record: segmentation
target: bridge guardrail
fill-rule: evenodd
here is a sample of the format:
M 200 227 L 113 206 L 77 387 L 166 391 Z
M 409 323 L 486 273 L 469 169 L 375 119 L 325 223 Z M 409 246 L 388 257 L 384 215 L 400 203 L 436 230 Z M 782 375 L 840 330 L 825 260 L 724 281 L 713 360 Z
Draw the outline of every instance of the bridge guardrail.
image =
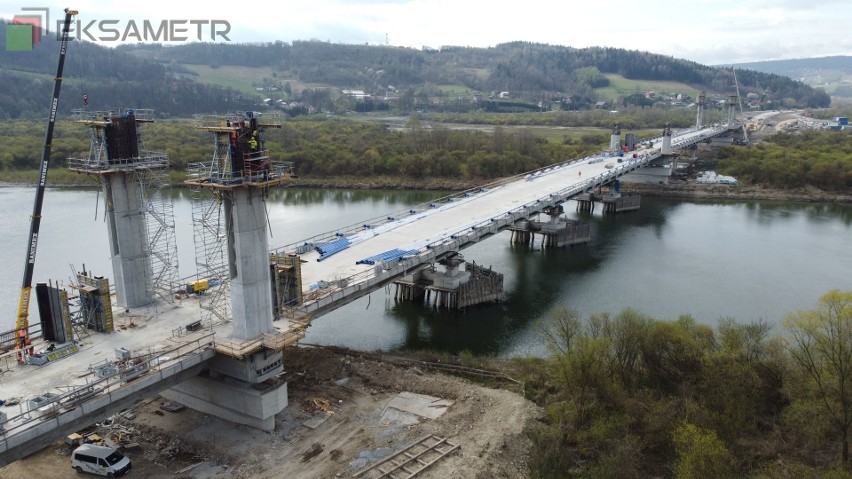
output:
M 83 407 L 86 401 L 117 394 L 124 388 L 132 388 L 133 382 L 125 380 L 121 370 L 117 369 L 114 373 L 86 384 L 76 385 L 70 390 L 61 394 L 49 393 L 53 395 L 48 402 L 34 411 L 30 409 L 23 411 L 24 404 L 21 403 L 21 413 L 8 418 L 0 431 L 0 454 L 17 444 L 16 439 L 31 429 L 47 422 L 55 422 L 57 426 L 63 423 L 62 419 L 63 415 L 71 415 L 73 411 L 79 407 Z M 157 372 L 164 377 L 169 377 L 189 367 L 186 363 L 190 360 L 199 360 L 206 351 L 214 351 L 213 333 L 210 333 L 170 349 L 158 351 L 155 357 L 148 357 L 143 361 L 150 367 L 150 371 L 134 379 L 138 382 L 140 378 L 148 376 L 153 372 Z M 154 360 L 168 355 L 169 359 L 161 362 Z

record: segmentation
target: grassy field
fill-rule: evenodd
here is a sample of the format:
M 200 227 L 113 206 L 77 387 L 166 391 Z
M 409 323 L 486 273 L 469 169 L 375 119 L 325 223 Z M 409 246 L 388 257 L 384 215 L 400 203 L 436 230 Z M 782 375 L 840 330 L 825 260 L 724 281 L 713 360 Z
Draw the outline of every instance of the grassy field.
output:
M 458 70 L 466 73 L 470 73 L 480 79 L 487 79 L 490 74 L 490 70 L 486 68 L 459 68 Z
M 632 80 L 628 79 L 616 74 L 604 74 L 610 81 L 610 85 L 606 87 L 594 89 L 601 99 L 614 100 L 619 97 L 635 93 L 644 93 L 653 91 L 659 94 L 663 93 L 668 94 L 685 94 L 695 98 L 700 91 L 683 83 L 668 81 Z
M 475 94 L 476 92 L 468 87 L 464 85 L 454 84 L 440 84 L 442 85 L 437 85 L 437 89 L 443 93 L 452 96 L 469 96 Z
M 264 78 L 272 79 L 273 69 L 270 67 L 252 67 L 232 66 L 226 65 L 215 68 L 208 65 L 194 65 L 188 64 L 183 67 L 185 67 L 198 75 L 191 78 L 193 78 L 200 82 L 234 88 L 234 89 L 248 93 L 255 93 L 256 86 L 260 86 L 260 81 Z M 286 81 L 281 79 L 282 83 Z

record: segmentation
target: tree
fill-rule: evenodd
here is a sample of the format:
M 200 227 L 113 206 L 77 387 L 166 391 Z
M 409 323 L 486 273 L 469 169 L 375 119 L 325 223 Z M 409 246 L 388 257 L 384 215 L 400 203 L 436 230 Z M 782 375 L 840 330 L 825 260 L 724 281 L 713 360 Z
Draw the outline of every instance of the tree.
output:
M 814 394 L 821 404 L 826 420 L 830 422 L 841 437 L 842 464 L 849 463 L 849 433 L 852 426 L 852 291 L 842 291 L 838 289 L 828 292 L 820 298 L 816 309 L 809 311 L 800 311 L 787 317 L 785 321 L 785 325 L 790 335 L 787 346 L 796 365 L 800 367 L 807 379 L 805 387 Z
M 700 428 L 692 424 L 684 423 L 675 430 L 673 437 L 677 457 L 674 478 L 680 479 L 722 478 L 731 476 L 732 468 L 732 459 L 730 453 L 714 431 Z

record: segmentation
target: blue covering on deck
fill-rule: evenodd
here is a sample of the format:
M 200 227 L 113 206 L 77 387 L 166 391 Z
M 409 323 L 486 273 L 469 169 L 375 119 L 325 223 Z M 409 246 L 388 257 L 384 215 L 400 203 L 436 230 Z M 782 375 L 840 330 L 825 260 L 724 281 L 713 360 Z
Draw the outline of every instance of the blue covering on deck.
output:
M 420 253 L 416 250 L 407 250 L 394 249 L 357 261 L 356 264 L 363 264 L 374 265 L 377 261 L 387 262 L 401 259 L 406 256 L 414 256 Z
M 320 261 L 349 247 L 351 244 L 349 238 L 344 237 L 337 240 L 316 245 L 315 249 L 321 254 L 317 261 Z

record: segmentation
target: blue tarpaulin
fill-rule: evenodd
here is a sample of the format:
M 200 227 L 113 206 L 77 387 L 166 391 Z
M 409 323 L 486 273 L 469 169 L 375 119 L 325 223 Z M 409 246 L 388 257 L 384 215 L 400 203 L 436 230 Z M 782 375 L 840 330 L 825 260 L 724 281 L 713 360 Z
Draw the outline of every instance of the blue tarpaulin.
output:
M 316 245 L 315 248 L 320 254 L 318 261 L 320 261 L 326 258 L 347 248 L 351 245 L 350 240 L 344 237 L 343 238 L 333 241 Z
M 406 256 L 414 256 L 418 254 L 418 250 L 407 250 L 394 249 L 357 261 L 356 264 L 364 264 L 373 265 L 379 261 L 386 262 L 401 259 Z

